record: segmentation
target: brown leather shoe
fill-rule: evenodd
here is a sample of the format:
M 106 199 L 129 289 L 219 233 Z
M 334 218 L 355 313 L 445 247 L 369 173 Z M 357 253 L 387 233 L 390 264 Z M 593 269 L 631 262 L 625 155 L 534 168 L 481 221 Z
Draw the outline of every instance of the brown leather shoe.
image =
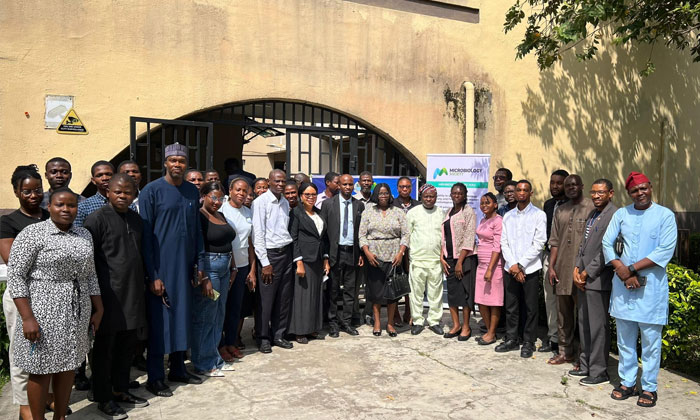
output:
M 548 364 L 553 365 L 558 365 L 566 363 L 571 363 L 575 360 L 573 359 L 575 358 L 571 357 L 570 358 L 560 354 L 554 356 L 547 361 Z

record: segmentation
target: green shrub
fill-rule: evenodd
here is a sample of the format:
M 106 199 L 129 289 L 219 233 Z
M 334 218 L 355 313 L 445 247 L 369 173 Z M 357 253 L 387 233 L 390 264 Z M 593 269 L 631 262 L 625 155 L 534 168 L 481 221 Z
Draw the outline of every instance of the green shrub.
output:
M 669 321 L 663 332 L 662 341 L 662 362 L 669 365 L 696 370 L 700 364 L 700 275 L 687 268 L 673 264 L 668 264 L 667 271 L 669 282 Z

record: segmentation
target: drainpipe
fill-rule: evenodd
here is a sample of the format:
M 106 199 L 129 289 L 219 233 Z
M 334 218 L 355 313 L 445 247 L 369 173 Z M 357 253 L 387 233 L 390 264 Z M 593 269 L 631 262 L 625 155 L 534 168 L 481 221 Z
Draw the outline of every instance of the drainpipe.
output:
M 463 87 L 465 90 L 465 139 L 464 137 L 465 146 L 464 150 L 466 154 L 471 154 L 475 153 L 475 88 L 473 83 L 469 82 L 464 82 Z

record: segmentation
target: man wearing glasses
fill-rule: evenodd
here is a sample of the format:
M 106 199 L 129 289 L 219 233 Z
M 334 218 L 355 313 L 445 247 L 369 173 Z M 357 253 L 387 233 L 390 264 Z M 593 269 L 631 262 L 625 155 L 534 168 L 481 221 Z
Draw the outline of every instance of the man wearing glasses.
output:
M 496 196 L 498 205 L 500 207 L 505 205 L 508 203 L 504 194 L 504 187 L 506 183 L 512 180 L 512 173 L 509 169 L 505 168 L 499 168 L 496 172 L 493 177 L 494 187 L 497 192 Z
M 202 379 L 186 371 L 185 364 L 185 353 L 189 346 L 191 331 L 192 288 L 200 283 L 202 272 L 193 273 L 196 265 L 202 266 L 204 259 L 204 248 L 199 213 L 199 190 L 191 183 L 183 181 L 188 162 L 186 146 L 176 143 L 165 147 L 165 176 L 146 185 L 140 195 L 140 215 L 144 223 L 142 247 L 144 260 L 150 293 L 146 297 L 149 327 L 147 362 L 148 381 L 145 388 L 155 395 L 165 397 L 172 397 L 172 390 L 165 384 L 164 355 L 169 354 L 170 373 L 167 378 L 171 382 L 200 384 Z

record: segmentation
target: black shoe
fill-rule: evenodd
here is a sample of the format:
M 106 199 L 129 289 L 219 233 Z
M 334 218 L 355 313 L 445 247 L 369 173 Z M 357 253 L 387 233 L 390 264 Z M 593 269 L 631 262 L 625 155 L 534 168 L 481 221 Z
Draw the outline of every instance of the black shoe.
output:
M 336 326 L 331 326 L 330 329 L 329 336 L 332 338 L 338 338 L 339 336 L 339 328 Z
M 283 338 L 278 339 L 274 340 L 273 344 L 276 346 L 286 349 L 290 349 L 293 348 L 293 344 L 285 339 Z
M 386 330 L 388 335 L 393 338 L 393 337 L 397 337 L 397 332 L 395 331 L 389 331 L 388 327 Z
M 174 382 L 188 384 L 200 384 L 204 381 L 200 377 L 190 373 L 186 371 L 186 375 L 181 377 L 170 374 L 168 376 L 168 382 Z
M 134 380 L 129 382 L 129 389 L 138 389 L 140 386 L 140 384 L 138 380 Z
M 580 369 L 581 368 L 576 368 L 568 371 L 568 375 L 574 377 L 579 377 L 584 378 L 590 375 L 589 374 L 589 373 Z
M 47 402 L 45 412 L 53 412 L 53 409 L 51 408 L 51 404 L 48 404 Z M 73 413 L 71 408 L 69 407 L 67 407 L 66 412 L 66 416 L 70 415 Z M 20 420 L 22 420 L 21 416 L 20 415 Z
M 160 397 L 170 397 L 173 395 L 171 390 L 164 382 L 159 380 L 154 382 L 147 382 L 145 386 L 146 389 L 153 394 Z
M 381 330 L 373 330 L 373 335 L 377 337 L 381 336 L 382 332 Z
M 458 341 L 468 341 L 471 337 L 472 335 L 471 330 L 469 334 L 465 336 L 461 335 L 458 336 Z
M 76 390 L 81 391 L 86 391 L 90 389 L 91 387 L 90 380 L 83 374 L 76 374 L 74 378 L 74 385 Z
M 437 324 L 433 325 L 428 328 L 434 333 L 438 335 L 444 335 L 443 327 L 441 325 Z
M 413 325 L 411 329 L 411 334 L 414 335 L 418 335 L 424 330 L 424 326 L 422 325 Z
M 518 344 L 516 340 L 509 339 L 501 343 L 495 347 L 495 351 L 500 353 L 519 350 L 520 349 L 520 345 Z
M 113 401 L 110 401 L 98 404 L 98 409 L 103 417 L 113 420 L 120 420 L 127 419 L 128 416 L 123 408 L 122 408 Z
M 600 376 L 595 377 L 587 376 L 583 378 L 579 381 L 580 384 L 584 386 L 592 386 L 609 383 L 609 377 L 605 374 Z
M 372 316 L 368 315 L 366 315 L 365 318 L 365 325 L 373 326 L 374 324 L 374 319 Z
M 90 388 L 87 393 L 87 394 L 86 398 L 91 402 L 95 402 L 94 396 L 92 388 Z
M 448 339 L 450 339 L 456 337 L 460 334 L 461 330 L 454 333 L 450 332 L 449 331 L 443 334 L 443 338 Z
M 526 342 L 522 345 L 520 356 L 523 358 L 530 358 L 532 357 L 534 352 L 535 352 L 535 348 L 534 343 Z
M 265 340 L 263 340 L 260 345 L 259 348 L 260 352 L 265 353 L 271 353 L 272 351 L 271 346 L 269 341 Z
M 114 395 L 113 398 L 114 401 L 121 406 L 131 407 L 136 408 L 140 408 L 147 407 L 149 404 L 147 400 L 136 396 L 127 392 L 125 392 L 118 395 Z
M 394 321 L 394 327 L 397 328 L 401 328 L 405 325 L 403 323 L 400 319 Z
M 359 333 L 356 328 L 353 327 L 348 325 L 346 325 L 341 327 L 341 330 L 346 333 L 350 335 L 355 336 L 359 335 Z
M 352 318 L 351 322 L 351 326 L 355 328 L 357 328 L 363 325 L 363 322 L 358 318 Z

